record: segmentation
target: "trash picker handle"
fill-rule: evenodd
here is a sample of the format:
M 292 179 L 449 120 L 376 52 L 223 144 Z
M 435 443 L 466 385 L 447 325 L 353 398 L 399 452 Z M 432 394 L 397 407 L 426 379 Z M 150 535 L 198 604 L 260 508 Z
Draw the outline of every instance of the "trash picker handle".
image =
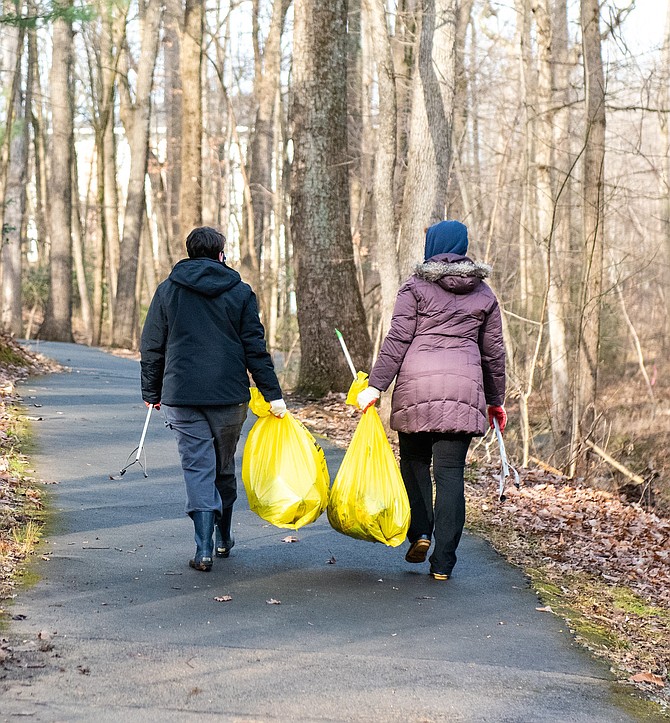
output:
M 517 488 L 520 486 L 520 478 L 516 469 L 509 464 L 502 435 L 498 421 L 494 416 L 493 421 L 495 433 L 498 441 L 500 451 L 501 463 L 501 470 L 499 484 L 499 498 L 501 502 L 505 501 L 506 497 L 504 493 L 505 487 L 505 480 L 510 474 L 510 469 L 514 477 L 514 483 Z
M 151 415 L 154 406 L 152 403 L 148 408 L 146 417 L 143 429 L 138 447 L 136 456 L 135 461 L 139 461 L 140 457 L 143 447 Z
M 335 328 L 335 332 L 337 336 L 348 364 L 353 376 L 353 380 L 357 380 L 357 373 L 349 352 L 345 342 L 343 336 L 339 330 Z

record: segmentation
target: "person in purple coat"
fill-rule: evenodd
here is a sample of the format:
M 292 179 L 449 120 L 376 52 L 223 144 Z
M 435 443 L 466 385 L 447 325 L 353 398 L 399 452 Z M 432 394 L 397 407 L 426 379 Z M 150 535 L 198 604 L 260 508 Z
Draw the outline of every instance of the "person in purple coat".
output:
M 405 558 L 410 563 L 423 563 L 433 542 L 433 550 L 430 556 L 430 575 L 437 580 L 448 580 L 457 561 L 456 552 L 465 522 L 464 473 L 467 452 L 473 436 L 483 436 L 496 418 L 502 431 L 506 423 L 505 402 L 505 356 L 500 309 L 496 297 L 484 280 L 492 270 L 488 265 L 472 261 L 466 254 L 468 246 L 467 227 L 458 221 L 441 221 L 426 230 L 425 261 L 416 266 L 414 273 L 399 290 L 389 330 L 369 377 L 369 386 L 358 395 L 357 403 L 364 411 L 396 380 L 392 398 L 390 427 L 398 432 L 401 471 L 411 507 L 411 521 L 408 533 L 410 545 Z M 434 500 L 431 474 L 431 462 L 435 484 Z

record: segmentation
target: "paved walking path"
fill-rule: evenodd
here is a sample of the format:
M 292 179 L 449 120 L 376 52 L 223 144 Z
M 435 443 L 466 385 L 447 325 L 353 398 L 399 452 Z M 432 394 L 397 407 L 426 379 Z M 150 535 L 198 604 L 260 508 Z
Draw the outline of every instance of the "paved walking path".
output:
M 26 403 L 43 418 L 34 424 L 37 447 L 34 460 L 39 477 L 60 482 L 49 488 L 53 513 L 47 544 L 49 561 L 37 561 L 38 583 L 20 591 L 12 610 L 16 618 L 5 633 L 33 642 L 41 630 L 53 635 L 53 649 L 43 655 L 45 666 L 0 680 L 0 720 L 89 721 L 480 721 L 556 721 L 613 722 L 635 720 L 615 705 L 608 670 L 574 645 L 561 619 L 535 610 L 539 603 L 523 577 L 474 535 L 464 535 L 455 576 L 445 584 L 429 579 L 427 566 L 407 565 L 403 551 L 347 538 L 331 530 L 325 517 L 296 533 L 269 526 L 248 510 L 242 483 L 234 521 L 237 544 L 229 560 L 217 560 L 210 575 L 192 571 L 186 561 L 193 551 L 192 524 L 183 513 L 184 494 L 174 438 L 156 414 L 147 437 L 148 480 L 135 465 L 120 481 L 110 481 L 138 441 L 146 411 L 139 394 L 139 363 L 75 345 L 41 343 L 37 350 L 69 366 L 71 371 L 30 380 L 22 389 Z M 333 478 L 343 452 L 324 444 Z M 281 543 L 287 534 L 297 534 L 299 543 Z M 232 595 L 231 602 L 215 602 L 215 598 Z

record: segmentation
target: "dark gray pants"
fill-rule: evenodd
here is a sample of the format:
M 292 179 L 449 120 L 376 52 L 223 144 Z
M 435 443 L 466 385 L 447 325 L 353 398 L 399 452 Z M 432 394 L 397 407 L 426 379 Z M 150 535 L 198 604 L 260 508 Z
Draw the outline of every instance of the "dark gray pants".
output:
M 465 521 L 464 474 L 466 456 L 472 436 L 463 434 L 425 433 L 399 433 L 400 467 L 411 508 L 411 521 L 407 536 L 412 543 L 423 534 L 434 539 L 433 552 L 429 559 L 432 572 L 450 574 L 457 560 L 456 553 Z M 433 502 L 433 487 L 430 469 L 432 461 L 435 484 L 435 498 Z
M 247 403 L 237 405 L 215 406 L 174 406 L 162 405 L 167 426 L 173 430 L 177 441 L 187 493 L 186 512 L 215 510 L 219 516 L 223 509 L 232 507 L 237 497 L 237 486 L 234 455 L 247 412 Z

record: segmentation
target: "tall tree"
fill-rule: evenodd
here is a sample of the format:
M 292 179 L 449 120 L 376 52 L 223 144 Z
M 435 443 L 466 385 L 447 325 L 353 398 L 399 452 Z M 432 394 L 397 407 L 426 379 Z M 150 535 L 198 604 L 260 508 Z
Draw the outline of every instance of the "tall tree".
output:
M 273 117 L 280 77 L 281 63 L 281 41 L 284 23 L 290 0 L 276 0 L 273 5 L 270 27 L 262 51 L 259 33 L 260 0 L 253 0 L 254 26 L 254 53 L 255 65 L 254 96 L 256 107 L 254 124 L 251 134 L 248 163 L 249 188 L 251 199 L 249 208 L 254 218 L 245 217 L 245 232 L 242 243 L 240 264 L 242 268 L 259 295 L 261 309 L 266 309 L 264 286 L 261 282 L 261 264 L 262 252 L 269 239 L 272 202 Z
M 362 367 L 370 362 L 370 342 L 354 263 L 350 224 L 349 190 L 347 164 L 346 63 L 347 0 L 333 0 L 326 4 L 317 0 L 295 0 L 294 13 L 293 95 L 291 106 L 294 152 L 292 174 L 292 204 L 291 229 L 296 265 L 296 292 L 300 333 L 301 362 L 298 386 L 303 392 L 320 396 L 331 390 L 344 390 L 350 385 L 351 375 L 340 349 L 334 330 L 338 327 L 343 333 L 355 362 Z
M 597 390 L 600 341 L 600 326 L 603 280 L 605 137 L 606 126 L 605 85 L 601 51 L 600 8 L 598 0 L 581 0 L 580 10 L 585 92 L 585 133 L 583 163 L 583 244 L 580 310 L 581 315 L 577 388 L 577 398 L 574 407 L 577 422 L 574 426 L 582 437 L 591 434 L 596 420 Z M 573 452 L 576 445 L 576 432 L 573 428 Z
M 456 18 L 456 0 L 422 0 L 421 8 L 419 48 L 414 78 L 407 169 L 404 191 L 399 253 L 401 277 L 407 276 L 417 261 L 421 260 L 423 249 L 423 231 L 425 227 L 445 217 L 449 172 L 451 160 L 451 132 L 453 116 Z
M 9 157 L 9 165 L 4 197 L 4 215 L 0 213 L 0 222 L 2 229 L 2 306 L 1 311 L 2 329 L 17 337 L 21 334 L 22 326 L 21 272 L 22 268 L 22 255 L 21 240 L 23 232 L 26 203 L 26 170 L 28 155 L 29 132 L 28 113 L 31 103 L 32 79 L 32 68 L 28 65 L 28 76 L 23 94 L 21 62 L 17 62 L 16 67 L 18 78 L 14 84 L 13 115 Z M 23 33 L 20 33 L 21 46 L 17 48 L 19 60 L 22 54 L 23 42 Z
M 181 125 L 181 171 L 179 205 L 180 236 L 186 236 L 191 229 L 202 224 L 202 122 L 203 118 L 202 103 L 202 42 L 204 27 L 204 0 L 186 0 L 183 29 L 180 48 L 180 63 L 182 88 L 188 89 L 181 97 L 182 114 Z
M 125 129 L 129 140 L 131 162 L 121 247 L 121 254 L 115 308 L 115 315 L 112 341 L 115 346 L 130 348 L 135 344 L 137 316 L 136 291 L 141 233 L 145 215 L 145 179 L 147 167 L 151 108 L 151 94 L 158 42 L 162 5 L 161 0 L 147 0 L 143 21 L 141 51 L 137 67 L 137 81 L 134 104 Z
M 537 141 L 536 145 L 538 232 L 545 254 L 546 265 L 547 315 L 551 356 L 552 394 L 552 419 L 555 447 L 559 454 L 559 464 L 566 464 L 570 433 L 571 416 L 566 323 L 565 317 L 568 308 L 561 266 L 563 259 L 560 249 L 561 238 L 558 226 L 560 197 L 565 187 L 565 176 L 559 186 L 557 177 L 559 132 L 556 123 L 556 114 L 562 100 L 559 94 L 564 90 L 558 85 L 556 74 L 560 67 L 562 45 L 555 27 L 560 28 L 560 8 L 552 7 L 552 0 L 539 0 L 535 5 L 538 45 L 538 80 L 536 113 L 537 121 Z
M 73 59 L 73 37 L 72 22 L 66 15 L 54 20 L 52 61 L 50 76 L 52 131 L 50 150 L 50 253 L 49 262 L 50 284 L 45 317 L 38 334 L 39 338 L 56 341 L 72 341 L 71 313 L 72 309 L 72 192 L 73 103 L 72 71 Z
M 396 162 L 397 126 L 396 82 L 391 42 L 389 36 L 383 0 L 364 0 L 364 7 L 369 15 L 373 47 L 376 63 L 379 106 L 377 144 L 374 169 L 374 202 L 378 232 L 376 247 L 381 289 L 381 306 L 380 313 L 383 331 L 389 326 L 400 280 L 396 246 L 398 227 L 395 219 L 394 196 L 394 179 Z
M 166 192 L 166 204 L 170 222 L 167 229 L 170 260 L 174 263 L 184 255 L 184 239 L 181 234 L 179 212 L 180 205 L 182 114 L 182 81 L 180 71 L 181 35 L 184 18 L 183 0 L 166 0 L 164 43 L 166 125 L 166 162 L 165 166 Z
M 664 160 L 661 167 L 660 180 L 661 214 L 660 212 L 661 237 L 665 247 L 666 259 L 666 288 L 670 288 L 670 114 L 664 113 L 659 113 L 662 143 L 661 152 Z M 670 105 L 670 0 L 666 4 L 666 19 L 662 57 L 661 90 L 659 99 L 661 108 L 667 109 Z M 670 321 L 670 294 L 666 293 L 666 301 L 667 317 Z M 666 329 L 669 328 L 666 321 Z

